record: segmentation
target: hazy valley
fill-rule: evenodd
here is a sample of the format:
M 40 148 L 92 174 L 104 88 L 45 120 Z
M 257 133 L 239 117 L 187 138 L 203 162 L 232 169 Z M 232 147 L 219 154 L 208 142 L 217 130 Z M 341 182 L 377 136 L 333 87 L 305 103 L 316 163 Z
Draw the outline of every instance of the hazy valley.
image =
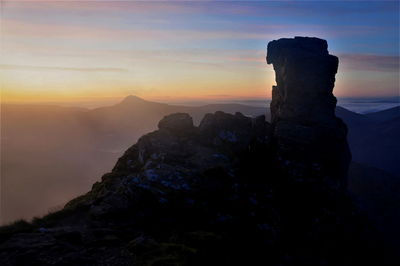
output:
M 116 105 L 91 109 L 68 107 L 33 105 L 1 105 L 2 124 L 1 133 L 2 218 L 2 224 L 21 218 L 29 219 L 35 216 L 41 216 L 52 210 L 60 209 L 68 200 L 90 190 L 91 186 L 105 173 L 111 171 L 116 161 L 128 147 L 135 143 L 141 135 L 156 130 L 158 121 L 165 115 L 178 112 L 189 113 L 197 125 L 205 114 L 220 111 L 231 113 L 239 112 L 252 117 L 266 113 L 269 121 L 269 109 L 239 104 L 213 104 L 201 106 L 182 106 L 150 102 L 134 96 L 129 96 Z M 400 151 L 400 143 L 396 140 L 400 133 L 400 115 L 399 106 L 383 111 L 366 114 L 359 114 L 337 106 L 336 115 L 345 121 L 349 129 L 348 137 L 354 161 L 372 167 L 382 169 L 377 171 L 382 178 L 381 188 L 359 180 L 350 176 L 350 189 L 360 196 L 365 196 L 372 205 L 371 197 L 379 189 L 390 189 L 391 193 L 381 193 L 381 197 L 390 199 L 399 189 L 399 179 L 396 175 L 400 170 L 397 155 Z M 372 182 L 380 182 L 379 178 Z

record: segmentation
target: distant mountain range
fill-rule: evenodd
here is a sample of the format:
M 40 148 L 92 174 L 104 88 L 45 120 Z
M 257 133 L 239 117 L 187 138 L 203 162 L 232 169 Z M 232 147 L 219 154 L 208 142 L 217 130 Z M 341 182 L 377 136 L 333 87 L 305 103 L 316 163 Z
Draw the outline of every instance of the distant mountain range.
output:
M 46 213 L 50 208 L 60 206 L 68 200 L 89 190 L 92 184 L 99 179 L 102 174 L 109 171 L 125 149 L 136 142 L 139 137 L 148 132 L 155 130 L 158 122 L 165 115 L 178 112 L 189 113 L 197 125 L 205 114 L 220 111 L 231 113 L 240 112 L 248 116 L 256 116 L 264 114 L 269 119 L 269 109 L 239 104 L 212 104 L 200 106 L 179 106 L 147 101 L 135 96 L 129 96 L 116 105 L 91 109 L 53 106 L 25 105 L 14 105 L 2 104 L 1 109 L 2 123 L 1 132 L 2 220 L 3 224 L 19 218 L 28 218 Z M 400 134 L 400 107 L 363 115 L 355 113 L 337 106 L 336 115 L 345 121 L 349 129 L 349 139 L 354 161 L 382 169 L 395 175 L 399 173 L 400 168 L 398 159 L 400 144 L 397 138 Z
M 348 138 L 354 161 L 379 168 L 389 172 L 395 175 L 399 175 L 400 171 L 400 142 L 398 138 L 400 135 L 400 108 L 399 106 L 382 111 L 363 115 L 355 113 L 340 107 L 337 107 L 336 112 L 337 116 L 343 119 L 347 125 L 349 130 Z

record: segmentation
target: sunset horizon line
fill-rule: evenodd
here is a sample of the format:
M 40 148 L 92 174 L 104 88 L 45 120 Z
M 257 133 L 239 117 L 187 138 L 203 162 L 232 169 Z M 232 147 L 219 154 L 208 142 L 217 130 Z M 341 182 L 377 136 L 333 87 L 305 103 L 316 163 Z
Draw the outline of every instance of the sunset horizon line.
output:
M 136 94 L 128 94 L 124 96 L 115 96 L 79 97 L 63 99 L 61 98 L 57 100 L 55 99 L 42 100 L 38 99 L 32 100 L 4 100 L 1 96 L 0 100 L 0 104 L 5 105 L 55 105 L 61 106 L 66 105 L 68 106 L 85 107 L 81 105 L 94 105 L 94 108 L 118 104 L 130 97 L 134 97 L 144 101 L 171 104 L 198 103 L 198 104 L 223 103 L 259 101 L 271 101 L 271 97 L 259 95 L 245 96 L 238 96 L 230 95 L 209 97 L 211 96 L 197 97 L 148 97 Z M 367 96 L 363 95 L 361 96 L 335 96 L 339 100 L 385 100 L 398 101 L 400 106 L 400 95 L 375 95 Z

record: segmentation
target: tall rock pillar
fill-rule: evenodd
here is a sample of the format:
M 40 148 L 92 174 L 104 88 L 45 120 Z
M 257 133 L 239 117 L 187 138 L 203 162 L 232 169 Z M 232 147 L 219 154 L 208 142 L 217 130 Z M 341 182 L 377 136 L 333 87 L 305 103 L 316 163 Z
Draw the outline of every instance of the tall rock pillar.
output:
M 276 86 L 272 86 L 271 119 L 273 130 L 273 139 L 276 145 L 278 164 L 285 174 L 294 180 L 302 182 L 321 182 L 333 189 L 343 189 L 346 184 L 348 166 L 351 160 L 351 156 L 346 138 L 347 132 L 347 127 L 335 114 L 336 99 L 332 93 L 338 66 L 338 57 L 329 54 L 327 42 L 323 39 L 304 37 L 296 37 L 292 39 L 286 38 L 272 41 L 268 44 L 267 63 L 273 65 L 276 75 Z

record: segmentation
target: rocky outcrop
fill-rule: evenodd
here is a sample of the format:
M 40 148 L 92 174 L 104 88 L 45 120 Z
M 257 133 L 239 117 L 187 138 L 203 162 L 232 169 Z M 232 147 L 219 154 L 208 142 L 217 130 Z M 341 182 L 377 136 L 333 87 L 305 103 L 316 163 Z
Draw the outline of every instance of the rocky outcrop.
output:
M 278 218 L 270 207 L 272 194 L 266 186 L 269 175 L 273 177 L 270 167 L 262 161 L 269 143 L 270 128 L 264 117 L 250 118 L 238 113 L 234 115 L 218 112 L 205 115 L 198 128 L 193 125 L 191 116 L 179 113 L 166 116 L 159 123 L 159 130 L 144 135 L 119 159 L 111 173 L 105 174 L 100 182 L 95 183 L 90 192 L 69 202 L 62 211 L 37 220 L 32 224 L 19 224 L 12 227 L 11 232 L 0 231 L 0 265 L 22 265 L 32 262 L 41 265 L 224 265 L 232 249 L 239 253 L 238 240 L 246 242 L 256 240 L 258 234 L 269 235 L 271 243 L 275 241 L 275 225 Z M 241 255 L 243 262 L 255 260 Z M 214 255 L 216 245 L 222 245 Z M 243 233 L 238 231 L 243 225 L 245 229 Z M 236 232 L 233 236 L 229 231 Z
M 332 93 L 334 87 L 335 77 L 338 67 L 338 58 L 328 53 L 327 41 L 316 38 L 302 37 L 296 37 L 292 39 L 279 39 L 268 44 L 267 63 L 273 65 L 276 75 L 277 86 L 273 86 L 271 108 L 271 118 L 273 130 L 273 137 L 276 144 L 277 158 L 281 167 L 287 175 L 302 182 L 322 181 L 331 189 L 343 191 L 346 185 L 347 172 L 351 157 L 346 138 L 347 132 L 346 126 L 335 114 L 336 99 Z
M 271 126 L 264 117 L 250 118 L 238 113 L 234 115 L 218 112 L 205 116 L 198 127 L 193 126 L 191 118 L 185 114 L 171 114 L 160 121 L 158 130 L 143 136 L 120 158 L 112 171 L 102 177 L 101 181 L 94 184 L 90 192 L 71 201 L 60 211 L 29 223 L 21 222 L 0 229 L 0 265 L 228 265 L 338 265 L 354 265 L 353 261 L 365 263 L 373 260 L 364 253 L 378 256 L 377 250 L 370 251 L 369 242 L 364 243 L 365 227 L 360 221 L 350 200 L 344 196 L 332 197 L 326 194 L 325 190 L 294 183 L 282 176 L 282 169 L 275 167 L 276 157 L 271 138 Z
M 184 113 L 176 113 L 164 117 L 158 124 L 158 129 L 163 130 L 170 131 L 171 133 L 180 134 L 184 134 L 188 131 L 193 131 L 194 129 L 193 120 L 188 114 Z
M 88 193 L 71 201 L 61 210 L 29 223 L 21 222 L 0 229 L 0 265 L 250 265 L 313 265 L 342 266 L 374 264 L 383 265 L 374 260 L 380 256 L 371 233 L 360 218 L 350 199 L 343 193 L 338 193 L 337 186 L 343 185 L 348 154 L 345 143 L 346 128 L 333 114 L 334 99 L 331 94 L 335 70 L 333 57 L 329 56 L 322 40 L 310 39 L 295 39 L 272 42 L 269 47 L 269 60 L 277 70 L 278 87 L 274 89 L 272 125 L 265 121 L 265 116 L 251 118 L 239 113 L 233 115 L 220 112 L 206 115 L 197 128 L 189 115 L 181 113 L 167 115 L 158 124 L 159 129 L 143 136 L 123 154 L 110 173 L 105 174 Z M 294 72 L 293 63 L 321 64 L 320 75 L 315 75 L 312 70 L 303 70 L 304 64 L 296 70 L 305 75 L 302 80 Z M 321 113 L 313 113 L 306 94 L 319 102 L 315 104 Z M 292 84 L 299 80 L 298 91 Z

